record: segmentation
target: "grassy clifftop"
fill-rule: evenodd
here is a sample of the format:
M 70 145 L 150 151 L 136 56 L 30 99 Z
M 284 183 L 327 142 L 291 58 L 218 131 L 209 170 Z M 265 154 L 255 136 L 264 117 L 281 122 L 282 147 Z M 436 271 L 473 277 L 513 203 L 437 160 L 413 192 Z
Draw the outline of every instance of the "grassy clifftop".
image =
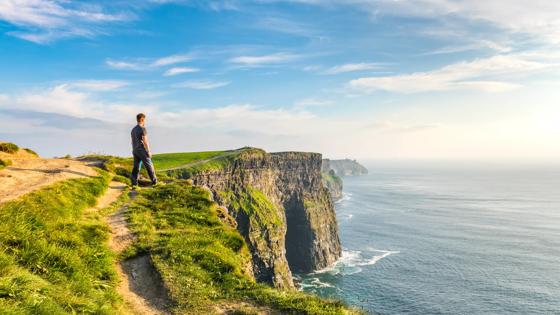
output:
M 255 282 L 247 268 L 250 264 L 250 254 L 243 238 L 236 229 L 221 221 L 218 215 L 218 205 L 212 201 L 207 190 L 187 184 L 173 184 L 157 189 L 143 191 L 130 208 L 130 220 L 133 229 L 140 238 L 134 251 L 129 252 L 131 256 L 144 252 L 150 253 L 156 267 L 160 273 L 175 303 L 174 313 L 211 314 L 226 306 L 238 311 L 234 314 L 252 314 L 251 309 L 265 308 L 289 314 L 350 314 L 352 311 L 338 301 L 321 299 L 315 296 L 292 290 L 281 291 Z

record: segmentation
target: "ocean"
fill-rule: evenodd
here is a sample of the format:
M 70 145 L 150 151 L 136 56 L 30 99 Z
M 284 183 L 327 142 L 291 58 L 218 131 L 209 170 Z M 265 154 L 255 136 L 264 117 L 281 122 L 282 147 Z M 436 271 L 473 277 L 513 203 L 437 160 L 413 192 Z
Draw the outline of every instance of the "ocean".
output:
M 341 299 L 372 314 L 560 314 L 560 166 L 551 164 L 538 165 L 506 163 L 376 162 L 367 164 L 369 175 L 344 178 L 344 198 L 336 203 L 336 208 L 344 254 L 335 266 L 315 273 L 301 276 L 303 290 Z

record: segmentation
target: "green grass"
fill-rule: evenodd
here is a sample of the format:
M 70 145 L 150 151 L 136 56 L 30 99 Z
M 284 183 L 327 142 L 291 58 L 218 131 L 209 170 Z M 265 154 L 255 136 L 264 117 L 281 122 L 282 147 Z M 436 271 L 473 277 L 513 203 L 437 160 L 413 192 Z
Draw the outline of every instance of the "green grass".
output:
M 222 167 L 234 160 L 235 153 L 240 150 L 234 150 L 230 151 L 218 151 L 192 152 L 157 154 L 152 157 L 153 162 L 159 179 L 163 180 L 175 178 L 189 178 L 192 173 L 203 170 Z M 86 155 L 78 158 L 82 159 L 102 161 L 101 167 L 105 170 L 115 173 L 120 176 L 118 179 L 124 182 L 124 178 L 129 179 L 133 164 L 133 157 L 119 157 L 104 155 Z M 226 155 L 222 158 L 218 158 L 199 165 L 188 166 L 186 164 L 213 158 L 222 156 L 220 155 Z M 145 167 L 142 167 L 141 174 L 144 178 L 148 178 Z M 170 168 L 180 167 L 181 166 L 186 166 L 185 168 L 180 168 L 176 170 L 165 171 Z
M 197 161 L 209 159 L 218 156 L 223 155 L 229 151 L 207 151 L 205 152 L 196 152 L 174 153 L 157 154 L 153 155 L 152 160 L 156 169 L 161 170 L 177 167 Z
M 0 170 L 8 166 L 12 165 L 12 161 L 8 159 L 0 159 Z
M 10 202 L 0 205 L 0 309 L 3 314 L 63 314 L 72 313 L 113 314 L 121 299 L 114 289 L 117 282 L 117 276 L 114 269 L 114 258 L 106 244 L 109 229 L 100 216 L 83 216 L 83 210 L 94 205 L 97 199 L 107 188 L 111 175 L 102 171 L 98 177 L 66 180 L 36 191 Z
M 321 299 L 315 296 L 296 291 L 281 291 L 263 284 L 255 283 L 247 268 L 252 258 L 244 240 L 237 230 L 222 222 L 217 216 L 217 204 L 210 200 L 209 191 L 183 183 L 166 185 L 160 188 L 142 191 L 129 208 L 128 214 L 132 229 L 138 236 L 138 241 L 128 253 L 128 257 L 143 252 L 150 253 L 155 266 L 160 273 L 176 305 L 173 311 L 178 314 L 188 313 L 203 314 L 212 314 L 215 303 L 224 301 L 234 303 L 241 300 L 260 305 L 266 306 L 292 314 L 350 314 L 357 313 L 338 301 Z
M 3 152 L 11 154 L 16 153 L 19 151 L 19 147 L 16 144 L 4 142 L 5 143 L 0 143 L 0 152 Z
M 275 225 L 280 225 L 282 222 L 279 216 L 277 207 L 268 199 L 264 193 L 257 189 L 252 187 L 244 187 L 244 190 L 236 193 L 232 192 L 232 191 L 220 193 L 226 204 L 230 204 L 230 207 L 238 211 L 243 211 L 249 218 L 254 226 L 266 226 L 270 224 Z

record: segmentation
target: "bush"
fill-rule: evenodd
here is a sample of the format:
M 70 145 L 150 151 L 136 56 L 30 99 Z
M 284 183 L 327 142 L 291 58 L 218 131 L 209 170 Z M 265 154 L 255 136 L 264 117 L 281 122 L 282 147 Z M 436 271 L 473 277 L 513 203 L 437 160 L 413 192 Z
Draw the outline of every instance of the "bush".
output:
M 34 151 L 28 148 L 24 148 L 25 151 L 30 154 L 38 157 L 39 155 Z
M 12 161 L 10 160 L 4 160 L 0 159 L 0 170 L 8 166 L 12 165 Z
M 16 145 L 12 143 L 0 143 L 0 152 L 3 152 L 11 154 L 16 153 L 19 151 L 19 147 Z

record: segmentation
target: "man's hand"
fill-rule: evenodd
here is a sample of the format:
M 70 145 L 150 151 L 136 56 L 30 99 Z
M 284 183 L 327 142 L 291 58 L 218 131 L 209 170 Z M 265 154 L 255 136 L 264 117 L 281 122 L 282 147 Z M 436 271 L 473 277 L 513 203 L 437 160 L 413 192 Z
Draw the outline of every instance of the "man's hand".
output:
M 152 158 L 152 154 L 149 150 L 148 155 L 149 156 L 147 157 Z

